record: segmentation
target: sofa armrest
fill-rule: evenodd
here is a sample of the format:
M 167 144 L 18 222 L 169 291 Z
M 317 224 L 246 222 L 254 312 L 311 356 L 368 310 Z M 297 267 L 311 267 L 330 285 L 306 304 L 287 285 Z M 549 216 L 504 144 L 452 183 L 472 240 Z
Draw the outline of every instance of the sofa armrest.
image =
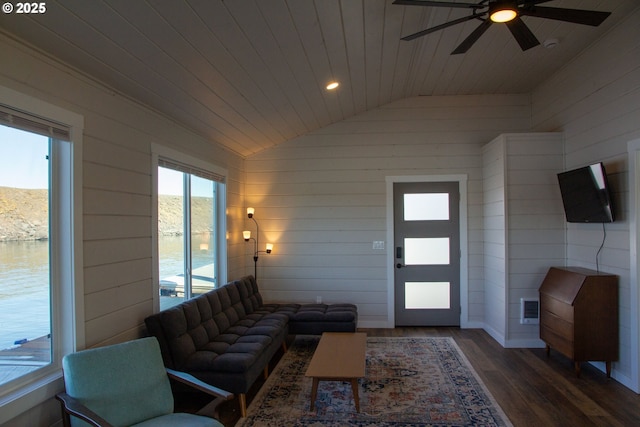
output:
M 60 401 L 64 412 L 64 425 L 69 426 L 69 415 L 72 415 L 96 427 L 112 427 L 112 425 L 94 412 L 92 411 L 76 399 L 63 392 L 61 392 L 56 395 L 56 399 Z

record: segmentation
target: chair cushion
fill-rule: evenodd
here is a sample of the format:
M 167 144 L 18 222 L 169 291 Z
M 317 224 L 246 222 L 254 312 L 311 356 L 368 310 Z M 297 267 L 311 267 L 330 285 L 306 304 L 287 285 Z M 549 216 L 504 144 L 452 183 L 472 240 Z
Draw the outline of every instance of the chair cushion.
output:
M 169 381 L 160 352 L 159 345 L 155 337 L 150 337 L 119 344 L 72 353 L 63 357 L 63 367 L 66 392 L 115 426 L 130 426 L 149 419 L 172 413 L 174 403 Z
M 159 417 L 137 424 L 131 427 L 174 427 L 178 426 L 199 427 L 224 427 L 224 425 L 214 419 L 206 417 L 183 413 L 174 413 Z

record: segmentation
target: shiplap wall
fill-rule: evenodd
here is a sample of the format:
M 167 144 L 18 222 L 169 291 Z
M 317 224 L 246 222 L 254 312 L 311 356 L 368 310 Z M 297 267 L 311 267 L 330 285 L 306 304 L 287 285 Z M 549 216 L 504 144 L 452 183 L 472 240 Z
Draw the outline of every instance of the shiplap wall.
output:
M 505 347 L 532 347 L 541 346 L 538 325 L 520 325 L 520 298 L 534 298 L 538 296 L 538 289 L 549 267 L 555 265 L 563 266 L 565 262 L 564 218 L 560 193 L 555 175 L 563 169 L 563 139 L 561 133 L 522 133 L 502 135 L 483 147 L 484 169 L 484 206 L 485 316 L 485 329 Z
M 506 206 L 507 202 L 506 181 L 506 148 L 501 138 L 497 139 L 484 146 L 482 150 L 483 160 L 483 261 L 484 276 L 483 321 L 485 327 L 496 340 L 504 344 L 506 338 L 507 300 L 506 280 L 507 272 L 507 223 Z
M 638 365 L 638 354 L 632 354 L 630 347 L 631 339 L 638 339 L 637 327 L 632 329 L 630 314 L 632 310 L 638 310 L 638 301 L 631 301 L 629 274 L 630 263 L 629 242 L 628 169 L 627 142 L 640 137 L 640 8 L 636 8 L 623 23 L 615 28 L 534 91 L 532 95 L 533 127 L 539 131 L 562 131 L 565 136 L 565 168 L 570 169 L 600 161 L 604 162 L 614 194 L 616 222 L 606 225 L 606 240 L 599 259 L 600 270 L 620 276 L 620 361 L 613 363 L 613 376 L 624 383 L 629 383 L 632 364 Z M 601 224 L 569 224 L 567 232 L 567 264 L 596 269 L 596 255 L 604 237 Z
M 265 299 L 283 301 L 314 302 L 319 295 L 325 302 L 351 302 L 358 305 L 360 326 L 393 326 L 388 323 L 387 252 L 372 249 L 372 241 L 386 241 L 386 176 L 468 174 L 469 213 L 469 322 L 483 320 L 482 221 L 482 164 L 481 147 L 501 133 L 527 131 L 530 125 L 530 98 L 526 95 L 499 96 L 419 97 L 399 101 L 340 122 L 250 157 L 246 161 L 246 201 L 256 208 L 256 217 L 260 224 L 261 242 L 271 241 L 276 245 L 273 254 L 260 256 L 258 278 Z M 388 248 L 394 242 L 385 242 Z
M 16 42 L 0 36 L 0 56 L 3 60 L 0 69 L 0 85 L 13 89 L 85 116 L 85 131 L 83 141 L 84 276 L 85 340 L 87 348 L 142 336 L 144 318 L 153 313 L 153 298 L 151 248 L 151 143 L 163 144 L 223 167 L 229 171 L 227 190 L 229 241 L 229 277 L 237 277 L 245 272 L 244 243 L 241 238 L 243 201 L 243 166 L 241 158 L 221 149 L 167 119 L 129 100 L 64 66 Z M 60 419 L 59 405 L 50 401 L 10 422 L 9 425 L 49 425 Z

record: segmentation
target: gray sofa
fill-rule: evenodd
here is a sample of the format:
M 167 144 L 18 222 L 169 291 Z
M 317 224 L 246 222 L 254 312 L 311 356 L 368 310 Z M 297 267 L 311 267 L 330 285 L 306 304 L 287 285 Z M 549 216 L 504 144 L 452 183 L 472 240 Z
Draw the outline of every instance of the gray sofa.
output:
M 357 323 L 357 307 L 352 304 L 264 304 L 254 276 L 247 276 L 144 319 L 148 332 L 159 340 L 165 367 L 187 372 L 203 381 L 238 395 L 242 417 L 246 416 L 246 394 L 261 373 L 268 374 L 268 363 L 280 347 L 286 351 L 286 337 L 290 334 L 320 334 L 324 332 L 355 332 Z

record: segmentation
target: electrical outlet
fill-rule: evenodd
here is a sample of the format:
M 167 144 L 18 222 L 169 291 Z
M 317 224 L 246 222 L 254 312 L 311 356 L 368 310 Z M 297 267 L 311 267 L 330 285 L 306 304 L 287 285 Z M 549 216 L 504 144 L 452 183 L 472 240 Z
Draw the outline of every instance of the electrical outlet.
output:
M 383 241 L 373 241 L 373 246 L 371 247 L 375 250 L 384 250 L 385 246 L 385 242 Z
M 317 304 L 321 304 L 322 302 L 322 298 L 321 296 L 317 296 L 316 298 L 316 302 Z

